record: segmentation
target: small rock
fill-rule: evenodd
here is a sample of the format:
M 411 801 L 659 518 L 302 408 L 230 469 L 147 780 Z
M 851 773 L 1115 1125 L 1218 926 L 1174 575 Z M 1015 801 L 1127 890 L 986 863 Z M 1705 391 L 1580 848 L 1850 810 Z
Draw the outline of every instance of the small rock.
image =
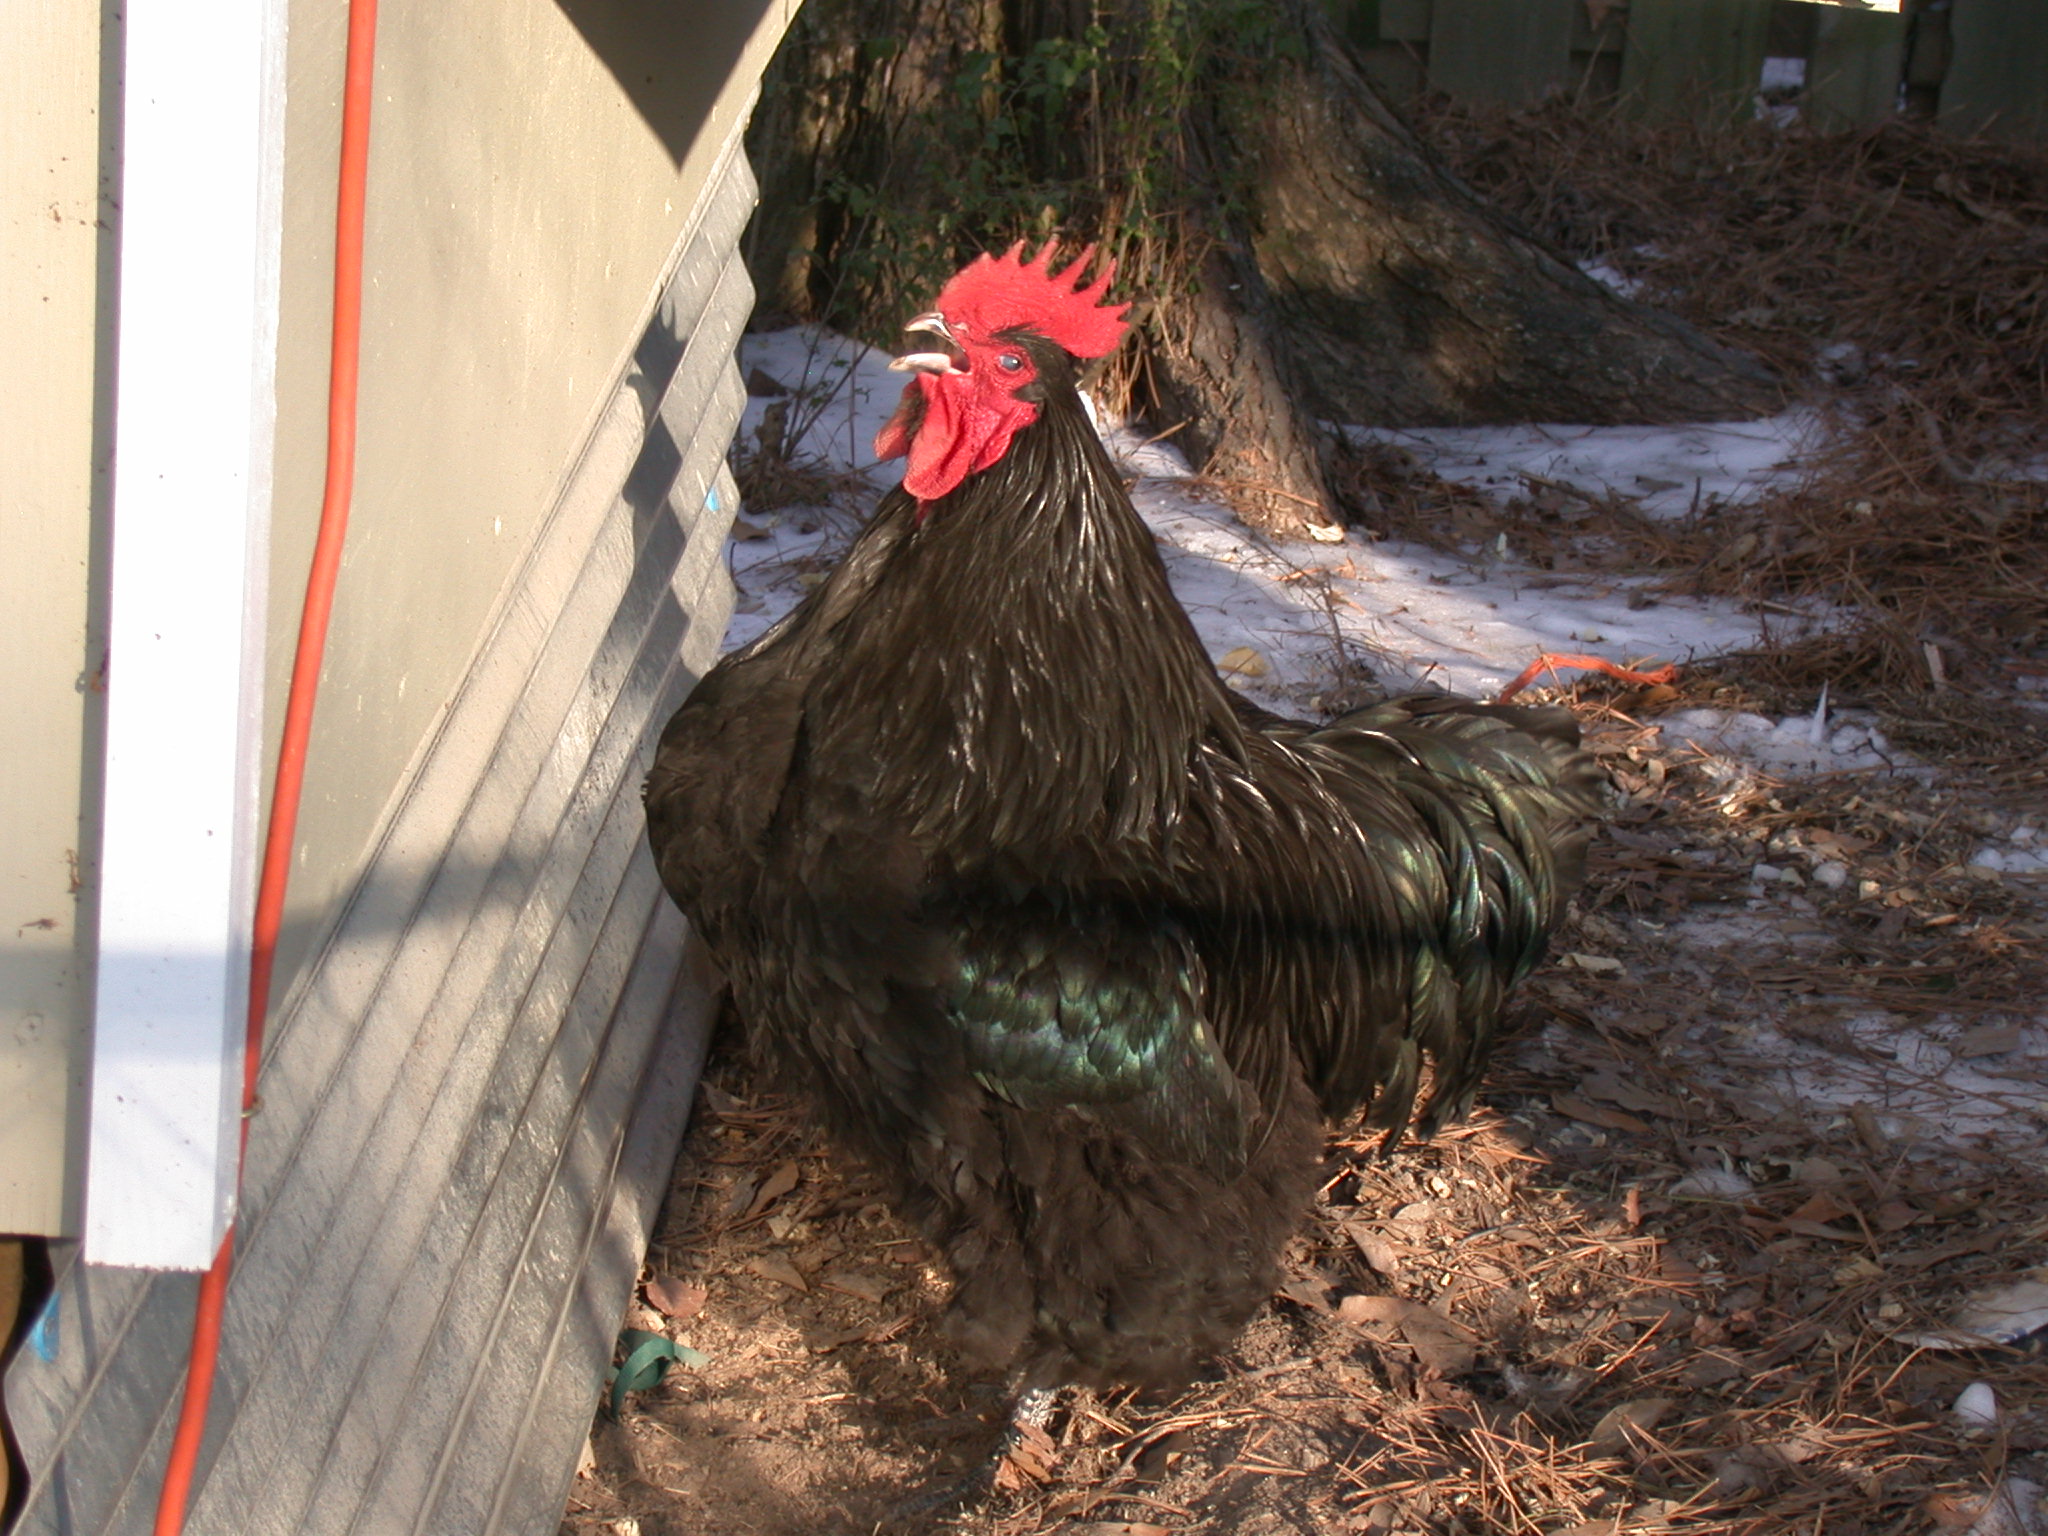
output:
M 1956 1418 L 1967 1428 L 1995 1428 L 1999 1421 L 1999 1411 L 1993 1389 L 1986 1383 L 1979 1381 L 1966 1386 L 1954 1402 L 1952 1410 Z
M 1812 873 L 1814 883 L 1828 890 L 1840 890 L 1846 886 L 1850 873 L 1846 865 L 1833 861 L 1823 861 L 1815 866 Z
M 1784 872 L 1780 867 L 1759 861 L 1753 867 L 1751 874 L 1752 884 L 1763 885 L 1773 883 L 1779 880 Z

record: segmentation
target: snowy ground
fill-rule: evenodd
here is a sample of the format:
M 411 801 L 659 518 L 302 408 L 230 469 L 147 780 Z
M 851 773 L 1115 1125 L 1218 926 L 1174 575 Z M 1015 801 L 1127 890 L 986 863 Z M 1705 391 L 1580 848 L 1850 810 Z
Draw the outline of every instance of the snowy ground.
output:
M 1176 589 L 1225 677 L 1259 702 L 1295 716 L 1323 713 L 1367 672 L 1392 691 L 1422 685 L 1489 697 L 1543 651 L 1591 652 L 1632 667 L 1688 662 L 1766 641 L 1758 617 L 1731 603 L 1651 595 L 1626 577 L 1532 570 L 1497 549 L 1462 558 L 1400 542 L 1270 545 L 1194 485 L 1180 455 L 1125 428 L 1105 437 L 1132 482 L 1133 499 L 1155 533 Z M 1863 1104 L 1907 1145 L 2047 1148 L 2048 1016 L 2001 1021 L 2003 1052 L 1976 1053 L 1967 1032 L 1983 1023 L 1939 1017 L 1906 1021 L 1879 1011 L 1845 1011 L 1832 1046 L 1785 1027 L 1784 1008 L 1751 998 L 1694 1040 L 1703 1074 L 1779 1101 L 1839 1113 Z M 1709 498 L 1735 504 L 1792 481 L 1819 428 L 1816 416 L 1797 411 L 1759 423 L 1602 428 L 1558 426 L 1376 431 L 1440 475 L 1506 498 L 1532 474 L 1594 494 L 1624 493 L 1654 513 L 1680 516 Z M 742 361 L 757 392 L 771 380 L 790 394 L 752 396 L 742 442 L 780 400 L 794 457 L 868 475 L 877 492 L 899 476 L 899 466 L 875 463 L 870 444 L 905 387 L 883 352 L 803 327 L 745 338 Z M 1927 780 L 1933 772 L 1892 748 L 1874 717 L 1822 707 L 1788 719 L 1702 708 L 1666 715 L 1652 732 L 1663 751 L 1737 795 L 1761 782 L 1847 774 Z M 1825 850 L 1761 856 L 1744 868 L 1739 900 L 1695 908 L 1668 936 L 1674 968 L 1707 988 L 1737 986 L 1745 966 L 1813 949 L 1813 895 L 1855 887 L 1848 861 Z M 852 531 L 854 515 L 797 507 L 744 519 L 731 559 L 741 598 L 727 645 L 745 644 L 781 617 L 829 565 Z M 2048 874 L 2048 818 L 2010 819 L 1969 858 L 1982 877 L 2033 882 Z

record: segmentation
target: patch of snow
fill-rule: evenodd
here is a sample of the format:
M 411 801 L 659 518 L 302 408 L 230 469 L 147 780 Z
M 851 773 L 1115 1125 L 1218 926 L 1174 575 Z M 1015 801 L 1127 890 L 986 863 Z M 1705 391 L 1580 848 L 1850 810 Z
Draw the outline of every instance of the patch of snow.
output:
M 1806 59 L 1797 57 L 1766 57 L 1762 63 L 1759 85 L 1762 91 L 1794 93 L 1804 89 L 1806 78 Z
M 1719 1039 L 1694 1043 L 1697 1073 L 1751 1104 L 1775 1102 L 1787 1114 L 1846 1113 L 1862 1104 L 1887 1138 L 1907 1149 L 1975 1144 L 2009 1153 L 2043 1145 L 2048 1109 L 2038 1069 L 2048 1063 L 2048 1032 L 2037 1025 L 2019 1027 L 2011 1077 L 1998 1073 L 1988 1059 L 1960 1056 L 1936 1031 L 1960 1032 L 1955 1019 L 1910 1020 L 1881 1009 L 1855 1013 L 1840 1021 L 1841 1045 L 1819 1043 L 1805 1028 L 1796 1033 L 1765 1016 L 1741 1026 L 1724 1025 Z
M 2031 839 L 2024 843 L 2016 833 L 2007 844 L 1986 843 L 1971 855 L 1969 865 L 2003 873 L 2025 875 L 2048 875 L 2048 848 L 2033 843 Z
M 1641 584 L 1613 577 L 1561 578 L 1502 561 L 1473 562 L 1415 545 L 1365 542 L 1354 536 L 1334 545 L 1272 546 L 1252 535 L 1223 507 L 1182 482 L 1155 478 L 1134 486 L 1133 500 L 1159 540 L 1174 588 L 1214 656 L 1249 642 L 1267 656 L 1273 672 L 1245 690 L 1271 707 L 1299 712 L 1340 679 L 1333 668 L 1340 659 L 1364 656 L 1390 688 L 1437 687 L 1490 697 L 1542 651 L 1593 650 L 1623 662 L 1681 661 L 1753 643 L 1757 623 L 1730 604 L 1672 597 L 1639 609 L 1628 603 Z
M 1103 441 L 1120 469 L 1132 478 L 1185 479 L 1191 477 L 1192 469 L 1178 447 L 1170 440 L 1152 438 L 1128 426 L 1118 425 L 1103 433 Z
M 1619 494 L 1636 500 L 1650 516 L 1675 518 L 1711 504 L 1737 505 L 1798 482 L 1798 461 L 1818 442 L 1825 425 L 1819 413 L 1801 408 L 1758 421 L 1661 426 L 1592 427 L 1563 425 L 1346 429 L 1358 440 L 1399 444 L 1439 476 L 1480 489 L 1503 501 L 1525 493 L 1525 474 L 1557 481 L 1593 495 Z
M 1577 264 L 1580 271 L 1624 298 L 1634 298 L 1643 287 L 1642 282 L 1623 273 L 1605 261 L 1593 258 L 1579 260 Z
M 1664 744 L 1713 756 L 1744 759 L 1767 771 L 1782 774 L 1812 774 L 1821 772 L 1891 770 L 1915 766 L 1914 760 L 1893 750 L 1872 716 L 1847 710 L 1832 718 L 1841 724 L 1832 724 L 1822 715 L 1793 715 L 1776 721 L 1764 715 L 1694 708 L 1672 714 L 1660 720 Z

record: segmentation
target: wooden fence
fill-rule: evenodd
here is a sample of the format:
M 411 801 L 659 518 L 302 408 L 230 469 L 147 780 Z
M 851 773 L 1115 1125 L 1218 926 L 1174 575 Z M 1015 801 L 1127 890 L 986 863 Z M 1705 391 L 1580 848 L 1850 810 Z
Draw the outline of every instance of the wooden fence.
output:
M 1650 115 L 1750 109 L 1767 56 L 1804 59 L 1806 85 L 1798 100 L 1807 121 L 1830 130 L 1880 122 L 1910 98 L 1959 131 L 2048 138 L 2048 0 L 1909 0 L 1905 13 L 1856 10 L 1795 0 L 1329 0 L 1330 7 L 1382 89 L 1397 100 L 1435 89 L 1460 99 L 1522 105 L 1560 91 L 1614 99 Z

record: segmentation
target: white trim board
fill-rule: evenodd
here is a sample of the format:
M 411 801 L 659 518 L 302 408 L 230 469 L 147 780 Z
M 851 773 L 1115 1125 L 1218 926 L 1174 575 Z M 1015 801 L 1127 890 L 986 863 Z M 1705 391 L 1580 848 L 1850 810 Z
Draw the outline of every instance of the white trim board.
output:
M 282 196 L 286 0 L 223 0 L 200 25 L 180 6 L 131 6 L 125 21 L 124 111 L 106 770 L 84 1253 L 94 1263 L 173 1269 L 206 1269 L 232 1216 L 238 1152 L 241 1061 L 257 833 Z

